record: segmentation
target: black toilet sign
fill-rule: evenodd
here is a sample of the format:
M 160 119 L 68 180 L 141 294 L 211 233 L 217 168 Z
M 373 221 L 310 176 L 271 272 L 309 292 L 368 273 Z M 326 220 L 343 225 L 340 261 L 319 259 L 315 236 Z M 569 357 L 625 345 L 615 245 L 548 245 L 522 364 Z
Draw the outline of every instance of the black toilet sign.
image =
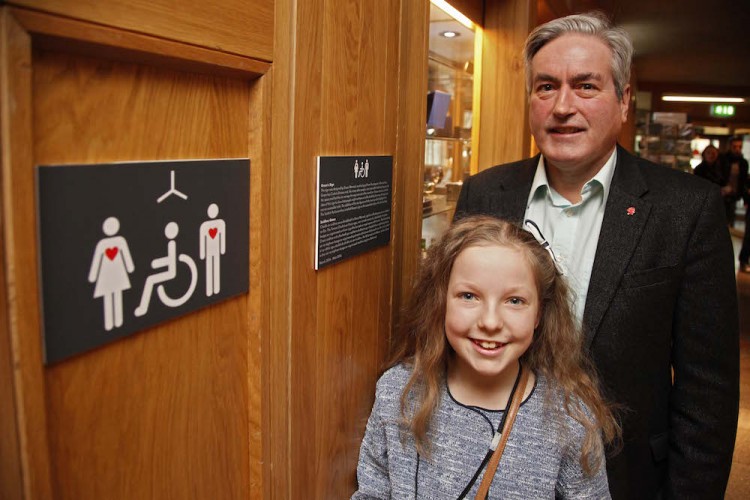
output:
M 44 351 L 46 363 L 52 363 L 129 335 L 153 325 L 248 291 L 249 282 L 249 159 L 221 159 L 87 165 L 39 166 L 37 170 Z

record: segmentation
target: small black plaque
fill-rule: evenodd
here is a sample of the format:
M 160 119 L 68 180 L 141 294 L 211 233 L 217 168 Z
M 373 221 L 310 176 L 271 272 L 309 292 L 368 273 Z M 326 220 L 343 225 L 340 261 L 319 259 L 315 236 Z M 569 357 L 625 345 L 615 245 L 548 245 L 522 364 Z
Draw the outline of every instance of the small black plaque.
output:
M 377 247 L 386 245 L 390 242 L 391 222 L 392 179 L 392 156 L 320 156 L 318 160 L 318 176 L 315 266 L 316 270 Z

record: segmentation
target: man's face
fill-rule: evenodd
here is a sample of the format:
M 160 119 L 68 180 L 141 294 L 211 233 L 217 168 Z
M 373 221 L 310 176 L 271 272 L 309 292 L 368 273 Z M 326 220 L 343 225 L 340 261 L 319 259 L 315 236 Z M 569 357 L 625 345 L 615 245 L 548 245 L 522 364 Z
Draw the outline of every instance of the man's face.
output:
M 624 89 L 623 98 L 618 100 L 611 70 L 611 50 L 602 42 L 594 36 L 580 34 L 566 34 L 548 43 L 540 49 L 531 61 L 530 127 L 538 146 L 545 158 L 547 168 L 570 174 L 590 178 L 594 176 L 607 160 L 613 151 L 621 128 L 626 119 L 630 92 L 629 85 Z
M 739 140 L 735 140 L 730 143 L 730 150 L 733 155 L 738 156 L 742 154 L 742 149 L 743 141 Z

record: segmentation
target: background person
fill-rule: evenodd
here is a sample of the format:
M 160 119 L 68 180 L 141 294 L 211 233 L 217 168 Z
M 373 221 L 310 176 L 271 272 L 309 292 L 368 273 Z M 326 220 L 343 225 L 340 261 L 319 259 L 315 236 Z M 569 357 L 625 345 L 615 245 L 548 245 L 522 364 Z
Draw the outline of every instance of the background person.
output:
M 723 498 L 729 474 L 735 440 L 739 398 L 738 317 L 732 247 L 719 188 L 682 172 L 662 167 L 633 156 L 616 144 L 629 105 L 632 44 L 625 30 L 612 27 L 602 15 L 594 13 L 559 18 L 536 28 L 528 37 L 525 48 L 530 128 L 542 155 L 482 171 L 464 182 L 455 213 L 458 219 L 469 214 L 484 213 L 519 221 L 529 218 L 537 222 L 566 269 L 576 294 L 575 312 L 583 327 L 585 340 L 608 398 L 622 406 L 623 451 L 607 461 L 610 491 L 614 499 L 693 498 Z
M 725 203 L 726 214 L 727 222 L 730 227 L 734 227 L 737 202 L 742 198 L 746 203 L 748 198 L 746 187 L 748 172 L 748 162 L 744 158 L 742 154 L 742 149 L 743 139 L 739 136 L 734 136 L 729 139 L 728 144 L 728 149 L 721 158 L 723 184 L 721 189 L 721 193 Z
M 709 144 L 702 152 L 702 159 L 701 163 L 697 165 L 693 172 L 696 175 L 706 179 L 721 187 L 725 185 L 727 181 L 724 177 L 721 163 L 719 150 L 714 146 Z

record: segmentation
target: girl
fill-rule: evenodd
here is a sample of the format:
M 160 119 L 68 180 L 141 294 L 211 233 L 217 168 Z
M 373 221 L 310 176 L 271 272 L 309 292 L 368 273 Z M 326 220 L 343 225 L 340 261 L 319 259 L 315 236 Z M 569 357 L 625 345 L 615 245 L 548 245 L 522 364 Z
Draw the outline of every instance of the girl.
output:
M 598 385 L 583 354 L 581 337 L 570 309 L 568 289 L 547 246 L 540 245 L 532 234 L 510 223 L 490 217 L 468 217 L 454 224 L 437 244 L 430 248 L 404 315 L 406 323 L 395 341 L 393 358 L 377 385 L 376 398 L 361 448 L 357 473 L 359 489 L 352 498 L 474 498 L 485 471 L 489 446 L 502 419 L 522 365 L 529 375 L 520 408 L 489 490 L 489 497 L 506 499 L 609 498 L 602 440 L 612 442 L 620 430 L 599 394 Z

